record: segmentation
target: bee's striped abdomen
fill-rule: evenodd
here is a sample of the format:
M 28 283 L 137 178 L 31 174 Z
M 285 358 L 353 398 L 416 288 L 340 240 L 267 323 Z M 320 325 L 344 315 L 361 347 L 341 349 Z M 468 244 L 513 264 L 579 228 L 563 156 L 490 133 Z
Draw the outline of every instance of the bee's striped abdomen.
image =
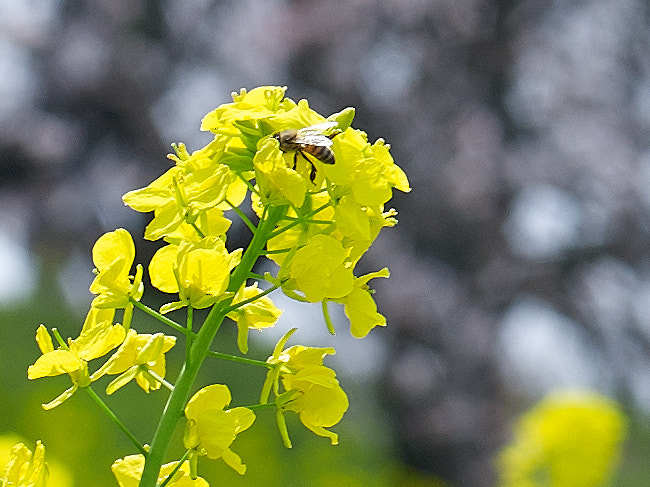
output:
M 306 145 L 302 147 L 304 151 L 312 155 L 320 161 L 327 164 L 334 164 L 335 162 L 334 153 L 329 147 L 312 145 Z

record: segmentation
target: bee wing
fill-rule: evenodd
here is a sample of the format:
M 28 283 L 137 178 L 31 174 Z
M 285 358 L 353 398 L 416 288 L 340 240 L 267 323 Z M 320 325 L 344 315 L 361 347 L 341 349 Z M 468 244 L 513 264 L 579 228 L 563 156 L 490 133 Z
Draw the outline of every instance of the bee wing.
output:
M 298 130 L 298 135 L 319 134 L 323 135 L 323 134 L 327 133 L 338 126 L 338 122 L 334 121 L 327 121 L 322 123 L 302 128 Z
M 328 147 L 332 146 L 333 142 L 331 139 L 324 135 L 320 134 L 304 134 L 300 133 L 302 134 L 298 134 L 292 142 L 294 143 L 308 145 L 321 146 Z

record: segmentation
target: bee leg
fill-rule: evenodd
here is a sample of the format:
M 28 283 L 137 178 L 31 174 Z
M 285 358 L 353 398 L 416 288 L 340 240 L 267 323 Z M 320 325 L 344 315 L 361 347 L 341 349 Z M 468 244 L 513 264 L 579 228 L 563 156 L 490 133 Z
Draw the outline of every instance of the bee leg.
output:
M 316 176 L 316 168 L 314 164 L 310 160 L 311 165 L 310 176 L 310 180 L 313 184 Z
M 301 151 L 300 152 L 301 156 L 309 163 L 311 167 L 310 172 L 310 181 L 313 183 L 315 179 L 316 175 L 316 168 L 313 162 Z
M 298 151 L 296 151 L 295 153 L 294 151 L 293 166 L 293 170 L 296 170 L 297 164 Z

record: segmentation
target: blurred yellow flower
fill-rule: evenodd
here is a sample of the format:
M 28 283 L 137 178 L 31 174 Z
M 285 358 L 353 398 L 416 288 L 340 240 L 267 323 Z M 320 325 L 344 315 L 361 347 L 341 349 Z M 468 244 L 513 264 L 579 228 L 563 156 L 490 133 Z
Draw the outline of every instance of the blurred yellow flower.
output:
M 49 472 L 49 476 L 47 485 L 51 487 L 74 487 L 73 478 L 68 468 L 64 465 L 57 461 L 48 452 L 48 459 L 46 463 Z M 0 486 L 5 480 L 5 466 L 10 462 L 10 454 L 12 447 L 19 443 L 24 443 L 24 440 L 17 435 L 9 433 L 0 435 Z
M 48 482 L 49 472 L 48 466 L 45 462 L 45 448 L 39 439 L 36 444 L 33 452 L 22 443 L 18 443 L 11 447 L 8 460 L 4 469 L 0 475 L 0 485 L 3 487 L 46 487 Z
M 504 487 L 598 487 L 604 485 L 617 463 L 625 430 L 625 418 L 616 403 L 595 393 L 574 391 L 551 394 L 522 416 L 516 424 L 513 442 L 501 452 L 499 460 L 501 478 L 499 486 Z

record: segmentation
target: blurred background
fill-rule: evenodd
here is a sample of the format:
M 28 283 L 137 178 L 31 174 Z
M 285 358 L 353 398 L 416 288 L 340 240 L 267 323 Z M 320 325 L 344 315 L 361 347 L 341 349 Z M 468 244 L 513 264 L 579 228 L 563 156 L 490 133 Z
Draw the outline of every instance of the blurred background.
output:
M 354 126 L 390 142 L 396 162 L 406 170 L 414 190 L 408 195 L 396 193 L 391 205 L 399 210 L 399 227 L 385 230 L 360 265 L 365 272 L 389 265 L 392 278 L 373 283 L 379 307 L 390 323 L 361 341 L 350 338 L 343 319 L 334 338 L 328 335 L 317 309 L 276 298 L 285 313 L 281 326 L 252 337 L 251 358 L 266 358 L 277 338 L 293 325 L 302 327 L 291 343 L 336 346 L 338 354 L 326 364 L 335 367 L 352 404 L 337 430 L 342 444 L 334 449 L 294 421 L 289 423 L 295 449 L 283 450 L 272 414 L 261 412 L 253 434 L 244 435 L 233 445 L 250 469 L 243 479 L 219 462 L 202 462 L 205 477 L 233 485 L 336 486 L 498 486 L 497 454 L 511 439 L 516 418 L 551 391 L 568 388 L 596 391 L 617 401 L 627 417 L 627 440 L 611 486 L 647 486 L 650 479 L 650 65 L 650 7 L 645 0 L 500 0 L 210 1 L 97 0 L 93 1 L 0 0 L 0 164 L 0 432 L 46 442 L 49 458 L 67 466 L 75 486 L 116 485 L 108 468 L 115 458 L 132 452 L 131 446 L 82 393 L 50 413 L 39 408 L 69 385 L 67 376 L 28 384 L 25 368 L 39 356 L 33 336 L 39 322 L 58 327 L 64 336 L 77 335 L 90 301 L 91 247 L 98 235 L 121 226 L 140 236 L 148 218 L 121 205 L 121 194 L 145 185 L 170 166 L 165 157 L 171 142 L 183 141 L 196 150 L 211 139 L 198 130 L 201 116 L 230 99 L 229 92 L 265 84 L 287 85 L 289 98 L 308 98 L 312 107 L 326 115 L 351 105 L 358 108 Z M 160 390 L 145 398 L 133 384 L 107 400 L 143 441 L 149 440 L 166 395 Z M 228 382 L 236 405 L 254 403 L 264 373 L 238 364 L 207 363 L 202 382 Z M 248 231 L 236 222 L 229 235 L 230 248 L 246 245 Z M 136 239 L 139 262 L 147 262 L 159 244 Z M 234 350 L 234 326 L 219 336 L 218 349 Z M 138 313 L 133 325 L 144 332 L 157 328 Z M 171 356 L 167 376 L 173 382 L 181 356 Z M 148 291 L 143 301 L 156 306 L 163 298 Z

